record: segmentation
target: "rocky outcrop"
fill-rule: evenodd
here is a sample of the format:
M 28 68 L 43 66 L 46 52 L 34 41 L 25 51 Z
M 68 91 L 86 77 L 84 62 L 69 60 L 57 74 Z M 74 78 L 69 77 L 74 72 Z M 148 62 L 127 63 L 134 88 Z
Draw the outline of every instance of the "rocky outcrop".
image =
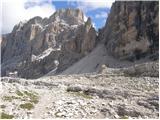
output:
M 53 15 L 48 18 L 35 17 L 25 22 L 21 22 L 14 27 L 11 33 L 3 36 L 1 45 L 2 47 L 2 58 L 1 56 L 2 64 L 2 75 L 5 75 L 7 70 L 12 72 L 17 71 L 20 77 L 32 78 L 36 78 L 41 76 L 47 73 L 51 70 L 56 69 L 58 73 L 62 71 L 84 56 L 94 48 L 96 39 L 96 32 L 92 25 L 91 19 L 89 17 L 87 22 L 84 21 L 84 16 L 82 11 L 78 9 L 63 9 L 56 11 Z M 54 62 L 56 59 L 59 63 L 59 66 L 56 66 Z
M 115 75 L 126 76 L 130 76 L 145 77 L 159 77 L 159 65 L 158 61 L 153 61 L 155 62 L 148 62 L 139 64 L 135 64 L 135 65 L 129 67 L 117 68 L 115 69 L 109 68 L 105 65 L 102 65 L 100 69 L 99 68 L 99 73 L 102 74 L 107 74 L 111 76 Z
M 149 56 L 153 59 L 158 59 L 159 39 L 159 5 L 158 1 L 122 1 L 116 1 L 112 6 L 111 10 L 109 15 L 105 26 L 100 32 L 99 40 L 100 39 L 104 42 L 109 53 L 115 57 L 121 59 L 128 59 L 130 60 L 139 59 L 146 56 L 151 55 Z
M 123 70 L 121 69 L 124 73 L 124 74 L 132 76 L 146 76 L 155 77 L 159 77 L 159 65 L 158 61 L 156 62 L 151 62 L 147 63 L 139 64 L 136 65 L 125 69 L 123 67 Z

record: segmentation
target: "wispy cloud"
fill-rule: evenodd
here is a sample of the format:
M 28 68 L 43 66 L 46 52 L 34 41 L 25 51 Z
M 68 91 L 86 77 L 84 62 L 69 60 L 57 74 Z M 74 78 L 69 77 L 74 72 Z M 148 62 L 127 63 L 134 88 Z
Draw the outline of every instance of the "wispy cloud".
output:
M 107 18 L 108 15 L 107 12 L 101 11 L 103 12 L 99 12 L 101 13 L 95 15 L 95 18 L 99 18 L 97 19 L 102 18 Z
M 25 7 L 26 9 L 29 8 L 36 6 L 43 6 L 45 4 L 52 4 L 52 0 L 27 0 L 25 3 Z
M 94 0 L 77 0 L 77 3 L 78 7 L 86 12 L 93 10 L 99 9 L 102 8 L 106 8 L 106 9 L 111 7 L 111 6 L 114 1 L 115 0 L 98 0 L 100 1 Z M 69 0 L 70 4 L 72 0 Z
M 50 0 L 36 0 L 33 2 L 30 0 L 15 0 L 17 1 L 9 0 L 2 0 L 2 20 L 0 21 L 2 24 L 2 33 L 7 33 L 11 31 L 13 29 L 14 25 L 21 21 L 30 19 L 31 18 L 35 16 L 47 17 L 51 15 L 55 11 L 55 7 L 52 4 Z
M 96 30 L 96 25 L 93 21 L 92 24 L 93 26 Z

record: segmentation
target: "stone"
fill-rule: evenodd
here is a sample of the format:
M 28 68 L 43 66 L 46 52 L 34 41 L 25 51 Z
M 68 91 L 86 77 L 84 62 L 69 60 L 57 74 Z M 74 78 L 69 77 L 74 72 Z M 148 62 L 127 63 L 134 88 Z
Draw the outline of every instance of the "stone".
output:
M 67 88 L 67 92 L 79 92 L 83 90 L 78 86 L 71 86 Z
M 153 110 L 155 108 L 151 106 L 148 102 L 142 100 L 138 100 L 140 101 L 137 101 L 137 104 L 141 106 L 144 106 L 145 107 Z
M 123 71 L 126 75 L 135 76 L 146 76 L 159 77 L 159 70 L 158 65 L 159 63 L 155 61 L 154 62 L 150 62 L 146 63 L 138 64 L 134 66 L 126 68 L 121 69 L 121 71 Z
M 137 109 L 131 108 L 130 107 L 123 104 L 124 105 L 120 105 L 116 107 L 118 108 L 117 114 L 122 117 L 127 116 L 136 117 L 143 116 L 141 112 Z

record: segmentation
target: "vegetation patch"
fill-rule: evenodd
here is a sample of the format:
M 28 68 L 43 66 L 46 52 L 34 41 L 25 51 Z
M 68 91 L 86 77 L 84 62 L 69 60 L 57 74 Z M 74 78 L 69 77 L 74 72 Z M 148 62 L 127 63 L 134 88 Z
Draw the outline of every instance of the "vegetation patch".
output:
M 23 96 L 23 93 L 21 91 L 17 90 L 16 89 L 16 94 L 19 96 Z
M 37 93 L 33 93 L 26 91 L 24 91 L 24 95 L 25 94 L 30 98 L 30 102 L 34 102 L 32 103 L 36 104 L 40 101 L 38 101 L 38 96 L 34 94 L 36 94 Z
M 92 99 L 92 96 L 84 94 L 85 93 L 77 92 L 70 92 L 70 93 L 75 95 L 78 96 L 88 99 Z
M 21 103 L 20 108 L 30 110 L 34 108 L 33 104 L 31 103 L 25 103 L 23 104 L 22 105 Z
M 59 115 L 60 111 L 58 111 L 54 113 L 55 117 L 59 118 L 66 117 L 64 115 L 60 116 L 62 115 Z
M 57 117 L 59 117 L 58 114 L 60 112 L 56 112 L 53 114 Z
M 29 101 L 35 104 L 37 104 L 39 102 L 37 98 L 33 98 Z
M 122 116 L 118 119 L 129 119 L 129 117 L 125 115 L 126 116 Z
M 3 96 L 2 100 L 3 99 L 5 101 L 9 101 L 10 102 L 14 99 L 20 99 L 20 97 L 12 96 Z
M 3 119 L 11 119 L 15 117 L 12 115 L 7 114 L 3 112 L 2 111 L 1 116 L 0 118 Z
M 1 105 L 0 109 L 1 108 L 6 108 L 6 106 L 5 105 Z
M 30 97 L 36 97 L 38 96 L 34 94 L 34 93 L 26 91 L 24 91 L 24 95 L 25 94 Z

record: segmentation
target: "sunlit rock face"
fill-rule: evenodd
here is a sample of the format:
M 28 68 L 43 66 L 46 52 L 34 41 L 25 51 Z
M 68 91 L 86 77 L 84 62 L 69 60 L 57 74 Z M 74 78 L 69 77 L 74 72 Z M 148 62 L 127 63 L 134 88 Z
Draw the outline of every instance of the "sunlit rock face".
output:
M 89 52 L 95 47 L 96 36 L 96 32 L 92 25 L 91 19 L 89 17 L 87 22 L 84 21 L 84 15 L 82 11 L 78 9 L 60 9 L 48 18 L 35 17 L 25 22 L 21 22 L 14 27 L 11 33 L 7 34 L 8 35 L 3 35 L 1 44 L 2 52 L 2 58 L 1 56 L 2 64 L 2 76 L 6 75 L 6 71 L 18 71 L 18 75 L 21 77 L 31 78 L 35 78 L 39 77 L 58 67 L 56 72 L 60 72 L 62 71 L 87 54 Z M 55 66 L 54 60 L 59 61 L 59 66 Z
M 100 34 L 100 39 L 101 39 L 105 42 L 106 46 L 107 49 L 109 53 L 117 58 L 122 59 L 139 59 L 149 55 L 151 59 L 158 59 L 159 38 L 159 9 L 159 5 L 158 1 L 136 1 L 138 2 L 132 1 L 124 2 L 120 1 L 116 1 L 112 6 L 110 13 L 105 26 L 101 31 Z

